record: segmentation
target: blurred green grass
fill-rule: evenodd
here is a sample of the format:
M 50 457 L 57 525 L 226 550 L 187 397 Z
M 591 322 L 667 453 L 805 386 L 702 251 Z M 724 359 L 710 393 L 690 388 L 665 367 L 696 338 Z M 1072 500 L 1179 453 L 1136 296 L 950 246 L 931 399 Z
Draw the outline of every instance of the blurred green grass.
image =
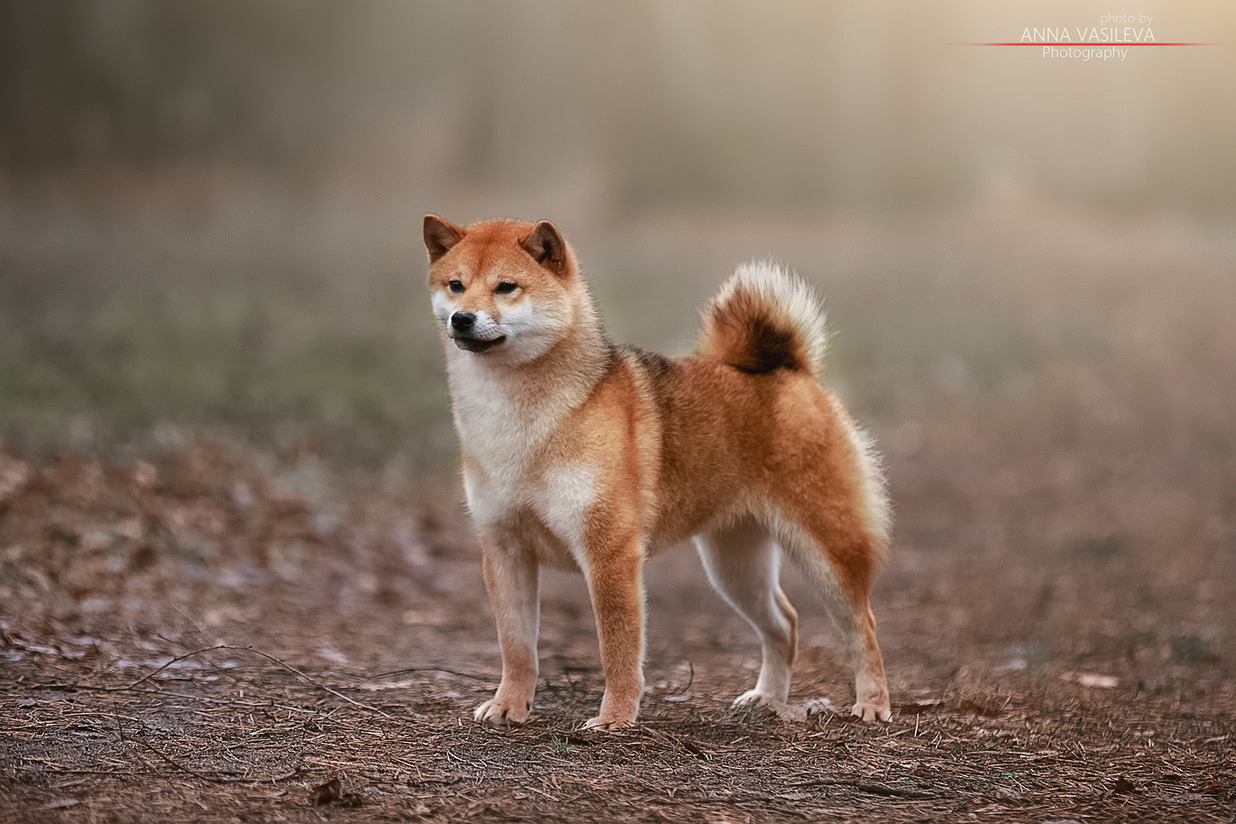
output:
M 30 452 L 82 449 L 123 456 L 147 453 L 150 442 L 230 434 L 263 447 L 316 438 L 338 454 L 367 461 L 406 456 L 414 465 L 453 470 L 456 454 L 441 349 L 425 292 L 420 203 L 319 200 L 271 190 L 238 190 L 201 202 L 149 202 L 118 184 L 96 199 L 25 195 L 0 201 L 0 438 Z M 824 380 L 877 436 L 924 422 L 989 426 L 985 403 L 1039 406 L 1091 422 L 1174 418 L 1209 431 L 1227 402 L 1214 378 L 1229 365 L 1230 233 L 1163 220 L 1116 226 L 1025 206 L 998 214 L 973 209 L 903 220 L 824 216 L 792 222 L 727 217 L 632 221 L 626 225 L 566 218 L 560 225 L 576 245 L 601 315 L 615 337 L 678 356 L 691 351 L 699 330 L 699 314 L 738 261 L 774 256 L 794 268 L 825 296 L 832 333 Z
M 161 215 L 140 213 L 121 218 L 50 209 L 37 216 L 8 214 L 0 236 L 0 412 L 0 437 L 32 452 L 86 447 L 106 452 L 170 424 L 191 433 L 218 426 L 255 441 L 320 436 L 343 454 L 366 459 L 401 451 L 433 463 L 455 454 L 439 341 L 424 297 L 422 252 L 402 239 L 412 234 L 341 215 L 283 213 L 248 226 L 233 214 Z

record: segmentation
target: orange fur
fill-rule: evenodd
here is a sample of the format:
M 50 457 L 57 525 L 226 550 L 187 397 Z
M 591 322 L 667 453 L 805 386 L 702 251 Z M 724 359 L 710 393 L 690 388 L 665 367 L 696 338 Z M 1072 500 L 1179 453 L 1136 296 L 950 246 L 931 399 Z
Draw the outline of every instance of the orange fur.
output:
M 463 229 L 429 215 L 425 222 L 430 288 L 446 348 L 448 376 L 463 455 L 465 491 L 485 552 L 485 577 L 498 627 L 504 674 L 495 697 L 477 708 L 476 718 L 494 723 L 521 723 L 530 713 L 536 681 L 537 569 L 542 565 L 577 569 L 584 573 L 596 616 L 606 688 L 599 713 L 587 726 L 610 729 L 635 723 L 643 685 L 643 563 L 652 553 L 694 536 L 713 585 L 752 625 L 763 642 L 764 661 L 756 687 L 737 701 L 785 702 L 796 648 L 797 615 L 777 582 L 783 552 L 835 602 L 838 622 L 851 641 L 856 680 L 855 714 L 866 720 L 889 718 L 889 698 L 869 600 L 872 578 L 888 546 L 889 515 L 879 464 L 869 440 L 818 379 L 825 341 L 822 313 L 806 286 L 778 268 L 757 263 L 739 269 L 707 311 L 698 354 L 677 360 L 610 342 L 601 331 L 573 251 L 551 224 L 493 220 Z

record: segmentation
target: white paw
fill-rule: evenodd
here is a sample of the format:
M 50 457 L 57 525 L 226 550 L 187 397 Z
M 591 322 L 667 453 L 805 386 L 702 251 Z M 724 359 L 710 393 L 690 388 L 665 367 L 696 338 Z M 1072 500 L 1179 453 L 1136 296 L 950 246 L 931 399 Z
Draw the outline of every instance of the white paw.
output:
M 474 710 L 474 720 L 498 726 L 518 725 L 526 722 L 530 714 L 531 704 L 530 700 L 518 703 L 501 700 L 496 697 L 481 704 Z
M 881 704 L 861 702 L 854 705 L 852 709 L 852 714 L 865 722 L 876 721 L 874 720 L 889 721 L 891 718 L 891 708 L 887 702 Z
M 753 688 L 734 699 L 731 706 L 735 708 L 744 707 L 749 707 L 753 708 L 762 706 L 769 707 L 773 707 L 779 704 L 783 703 L 774 697 Z

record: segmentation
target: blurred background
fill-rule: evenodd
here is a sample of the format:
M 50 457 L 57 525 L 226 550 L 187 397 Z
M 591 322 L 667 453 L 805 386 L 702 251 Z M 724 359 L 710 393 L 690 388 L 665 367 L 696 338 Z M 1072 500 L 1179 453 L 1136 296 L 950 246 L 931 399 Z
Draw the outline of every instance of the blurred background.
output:
M 1043 58 L 1039 50 L 949 45 L 1020 39 L 1026 27 L 1098 27 L 1111 12 L 1150 18 L 1155 40 L 1225 42 L 1235 32 L 1236 13 L 1227 3 L 999 3 L 638 2 L 620 4 L 452 2 L 151 2 L 144 0 L 5 1 L 0 10 L 0 433 L 33 449 L 70 445 L 112 449 L 161 425 L 326 432 L 348 451 L 426 455 L 451 434 L 421 282 L 420 217 L 429 210 L 461 223 L 493 216 L 554 219 L 579 248 L 614 333 L 682 353 L 691 348 L 695 311 L 738 260 L 771 254 L 797 267 L 836 302 L 840 359 L 922 359 L 924 347 L 954 349 L 936 369 L 1003 380 L 1025 365 L 1027 335 L 1061 341 L 1060 314 L 1085 312 L 1051 295 L 1113 249 L 1142 269 L 1156 256 L 1179 264 L 1182 248 L 1215 261 L 1215 276 L 1230 276 L 1230 225 L 1236 206 L 1236 47 L 1144 48 L 1109 62 Z M 1028 281 L 1047 290 L 1029 329 L 948 298 L 956 271 L 973 267 L 978 281 Z M 938 297 L 940 316 L 876 317 L 921 305 L 924 292 Z M 1095 323 L 1079 317 L 1068 334 L 1089 336 Z M 1137 292 L 1133 277 L 1110 287 Z M 1172 272 L 1147 273 L 1162 286 Z
M 347 555 L 323 586 L 359 581 L 358 605 L 411 569 L 425 581 L 467 537 L 462 525 L 441 540 L 424 537 L 463 520 L 440 345 L 425 294 L 421 217 L 431 211 L 460 224 L 496 216 L 553 220 L 578 250 L 601 312 L 614 336 L 680 355 L 691 351 L 703 305 L 739 261 L 772 256 L 795 268 L 826 296 L 833 336 L 825 378 L 876 436 L 887 457 L 898 522 L 895 554 L 877 606 L 902 680 L 916 655 L 950 661 L 951 644 L 989 644 L 995 665 L 1025 669 L 1061 655 L 1070 667 L 1094 655 L 1138 670 L 1231 662 L 1236 556 L 1236 7 L 1227 2 L 724 2 L 720 0 L 633 0 L 624 3 L 508 2 L 0 0 L 0 440 L 13 460 L 0 467 L 0 506 L 47 456 L 65 452 L 132 466 L 138 489 L 155 477 L 132 462 L 171 450 L 181 458 L 154 461 L 173 501 L 209 492 L 211 516 L 168 516 L 160 534 L 206 577 L 233 561 L 295 580 L 335 540 Z M 1122 59 L 1047 58 L 1040 49 L 953 45 L 1021 40 L 1026 29 L 1104 27 L 1152 28 L 1154 39 L 1224 45 L 1130 48 Z M 373 542 L 390 556 L 363 577 L 348 531 L 373 488 L 331 473 L 332 461 L 399 481 L 382 489 L 449 500 L 439 515 L 371 516 Z M 296 539 L 225 537 L 260 492 L 310 525 Z M 163 549 L 138 527 L 114 527 L 104 511 L 98 533 L 117 570 L 146 567 Z M 14 565 L 87 546 L 76 527 L 24 539 L 11 518 Z M 203 470 L 202 441 L 282 455 L 243 472 Z M 442 589 L 477 589 L 474 556 L 465 575 Z M 41 603 L 49 584 L 21 589 L 26 604 Z M 941 627 L 927 653 L 919 628 Z
M 982 279 L 1005 280 L 1027 272 L 1027 252 L 1059 270 L 1058 258 L 1126 245 L 1138 263 L 1155 250 L 1172 260 L 1203 231 L 1223 257 L 1236 204 L 1236 48 L 1135 48 L 1121 63 L 1043 58 L 1040 49 L 957 46 L 953 43 L 1019 41 L 1026 27 L 1098 27 L 1112 11 L 1151 19 L 1155 40 L 1225 42 L 1236 30 L 1236 11 L 1222 1 L 1113 8 L 1102 2 L 771 2 L 639 1 L 628 4 L 553 2 L 153 2 L 145 0 L 16 1 L 0 3 L 0 390 L 0 431 L 28 446 L 115 445 L 156 425 L 280 425 L 327 431 L 363 452 L 405 448 L 427 429 L 449 441 L 440 379 L 424 306 L 419 217 L 432 210 L 460 223 L 498 215 L 555 220 L 580 249 L 615 334 L 683 352 L 696 334 L 692 314 L 739 258 L 772 255 L 797 266 L 838 302 L 855 357 L 874 356 L 859 339 L 888 296 L 853 311 L 846 303 L 871 296 L 832 289 L 833 279 L 856 279 L 861 290 L 915 291 L 979 255 Z M 1016 360 L 1020 330 L 951 317 L 970 310 L 943 300 L 944 319 L 909 320 L 917 335 L 991 337 L 974 343 Z M 911 356 L 899 339 L 891 357 Z M 1010 363 L 978 364 L 1001 374 Z M 1052 283 L 1052 270 L 1026 276 Z M 1089 237 L 1085 219 L 1104 224 Z

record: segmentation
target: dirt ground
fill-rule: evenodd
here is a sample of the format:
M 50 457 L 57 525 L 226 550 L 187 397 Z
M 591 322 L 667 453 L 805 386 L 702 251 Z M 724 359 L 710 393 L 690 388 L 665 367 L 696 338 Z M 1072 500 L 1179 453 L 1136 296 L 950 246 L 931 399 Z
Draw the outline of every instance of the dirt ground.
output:
M 730 711 L 727 701 L 753 680 L 758 650 L 750 633 L 708 589 L 688 551 L 652 561 L 647 697 L 639 730 L 616 735 L 580 731 L 602 690 L 591 620 L 579 581 L 554 574 L 545 583 L 542 680 L 534 720 L 521 730 L 473 725 L 468 712 L 495 686 L 498 662 L 474 547 L 449 493 L 433 501 L 400 502 L 373 480 L 337 476 L 313 453 L 271 456 L 263 476 L 248 453 L 200 445 L 120 468 L 63 457 L 37 470 L 6 456 L 4 665 L 0 672 L 0 817 L 16 821 L 128 821 L 509 820 L 513 821 L 1030 820 L 1231 821 L 1236 797 L 1236 696 L 1228 657 L 1204 638 L 1139 627 L 1163 592 L 1154 580 L 1130 580 L 1123 547 L 1114 541 L 1066 548 L 1074 560 L 1054 583 L 1017 584 L 986 561 L 939 549 L 932 562 L 946 573 L 895 563 L 881 580 L 877 603 L 896 709 L 891 723 L 864 725 L 845 717 L 851 677 L 834 652 L 825 619 L 802 592 L 804 643 L 791 707 L 780 713 Z M 1102 592 L 1134 592 L 1132 606 L 1067 596 L 1099 579 Z M 321 509 L 337 485 L 354 490 L 344 511 Z M 1232 610 L 1229 581 L 1216 610 Z
M 581 580 L 551 573 L 543 581 L 542 675 L 532 722 L 517 730 L 475 726 L 469 712 L 495 687 L 500 665 L 478 561 L 455 476 L 411 477 L 388 467 L 337 460 L 328 445 L 307 440 L 281 449 L 225 436 L 152 446 L 137 459 L 113 462 L 78 452 L 31 456 L 14 447 L 0 451 L 0 820 L 36 822 L 225 821 L 1199 821 L 1236 821 L 1236 485 L 1231 258 L 1222 244 L 1189 256 L 1154 236 L 1161 259 L 1111 246 L 1106 267 L 1081 287 L 1067 266 L 996 284 L 962 275 L 925 280 L 921 293 L 878 294 L 854 280 L 847 299 L 911 319 L 916 306 L 936 320 L 903 326 L 910 337 L 975 308 L 999 305 L 984 341 L 1006 328 L 1033 330 L 1015 346 L 878 370 L 840 340 L 844 389 L 885 450 L 897 518 L 893 557 L 877 584 L 875 604 L 895 708 L 891 723 L 862 725 L 846 717 L 853 683 L 821 608 L 796 584 L 788 589 L 801 614 L 801 649 L 789 708 L 732 712 L 728 701 L 753 683 L 759 650 L 753 634 L 710 590 L 688 547 L 650 562 L 647 684 L 640 727 L 617 735 L 579 731 L 603 691 L 591 616 Z M 876 332 L 887 351 L 920 351 L 925 344 Z M 1044 312 L 1047 295 L 1068 307 Z

